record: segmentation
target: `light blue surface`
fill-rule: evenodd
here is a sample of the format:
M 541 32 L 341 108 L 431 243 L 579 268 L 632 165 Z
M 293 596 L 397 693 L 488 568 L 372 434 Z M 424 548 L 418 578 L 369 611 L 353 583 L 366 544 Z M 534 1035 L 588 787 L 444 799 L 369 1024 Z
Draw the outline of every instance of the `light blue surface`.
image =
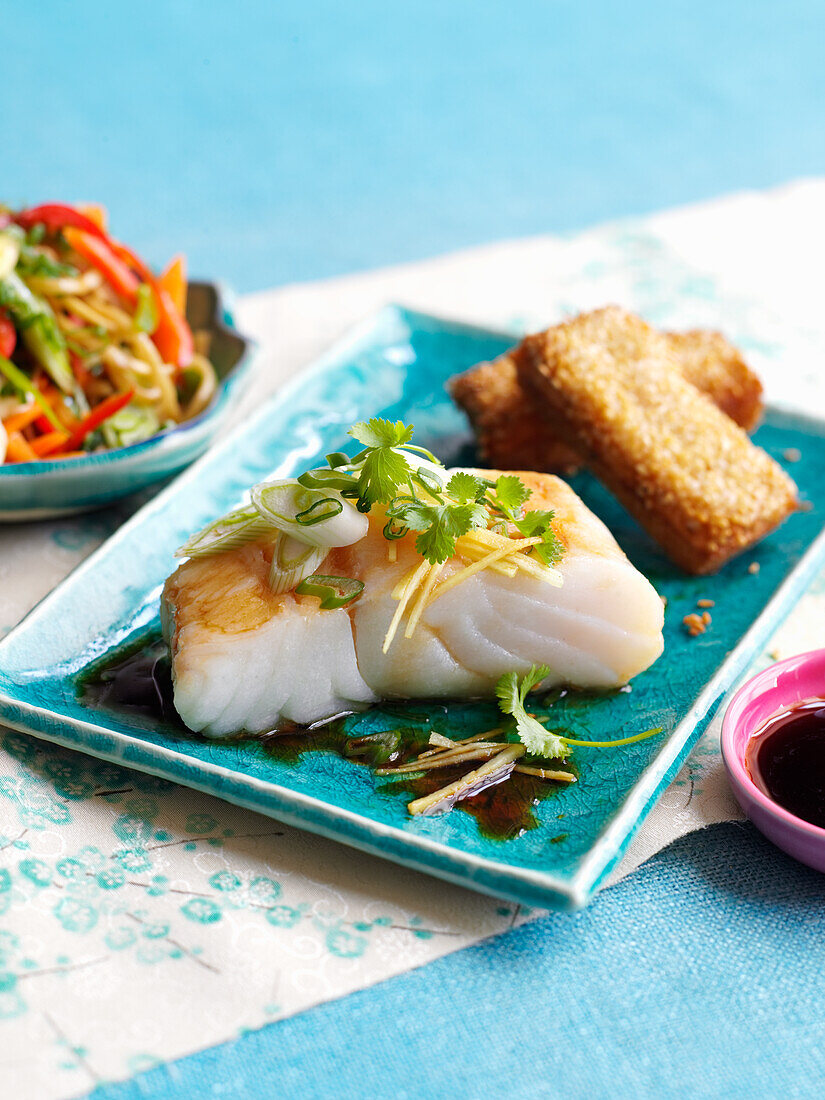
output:
M 8 200 L 93 196 L 110 203 L 118 232 L 156 262 L 183 247 L 196 274 L 225 276 L 241 290 L 411 258 L 511 235 L 572 229 L 600 220 L 825 171 L 823 5 L 817 0 L 645 3 L 492 3 L 481 0 L 424 0 L 414 5 L 296 1 L 219 4 L 173 1 L 132 5 L 44 0 L 3 6 L 3 76 L 10 110 L 0 112 L 0 157 Z M 139 1083 L 105 1090 L 106 1100 L 187 1100 L 202 1097 L 482 1095 L 523 1069 L 533 1095 L 723 1097 L 813 1096 L 822 1077 L 822 880 L 737 829 L 720 829 L 681 844 L 577 917 L 557 917 L 154 1074 Z
M 93 197 L 110 204 L 116 231 L 158 263 L 182 247 L 200 276 L 220 275 L 242 290 L 409 259 L 508 236 L 573 229 L 601 220 L 825 171 L 825 131 L 821 116 L 825 79 L 821 58 L 825 13 L 820 0 L 698 2 L 542 0 L 421 0 L 413 5 L 373 0 L 240 0 L 231 4 L 185 0 L 114 3 L 104 0 L 41 0 L 2 5 L 4 110 L 0 114 L 0 162 L 8 201 Z
M 657 725 L 664 735 L 612 752 L 579 748 L 573 753 L 579 781 L 556 790 L 532 811 L 538 825 L 504 841 L 488 838 L 469 813 L 409 816 L 409 793 L 379 781 L 369 770 L 339 756 L 309 752 L 296 761 L 278 759 L 257 740 L 210 740 L 155 717 L 96 709 L 78 694 L 78 670 L 159 628 L 159 591 L 174 566 L 174 552 L 193 532 L 237 505 L 245 489 L 276 471 L 290 477 L 314 467 L 333 451 L 358 449 L 347 433 L 351 424 L 375 414 L 416 424 L 416 440 L 451 465 L 478 465 L 469 428 L 444 388 L 452 374 L 507 350 L 512 337 L 389 306 L 336 347 L 124 526 L 0 643 L 0 716 L 8 726 L 197 788 L 407 866 L 527 905 L 572 909 L 585 904 L 707 724 L 715 708 L 822 566 L 825 549 L 820 513 L 800 510 L 747 556 L 761 567 L 754 577 L 744 559 L 734 560 L 712 577 L 689 577 L 671 564 L 612 497 L 586 473 L 574 478 L 575 488 L 666 602 L 663 656 L 633 680 L 632 691 L 579 697 L 574 693 L 544 710 L 558 726 L 585 740 L 613 740 Z M 413 702 L 407 710 L 377 708 L 346 720 L 346 735 L 355 738 L 402 726 L 420 730 L 424 742 L 433 726 L 457 739 L 497 726 L 501 715 L 493 705 Z M 780 462 L 791 449 L 800 452 L 793 472 L 803 499 L 815 497 L 825 477 L 825 424 L 770 412 L 754 438 Z M 704 597 L 725 610 L 700 644 L 686 635 L 681 618 Z M 72 623 L 56 636 L 52 623 Z
M 821 1097 L 825 1066 L 824 1029 L 825 941 L 821 934 L 825 879 L 773 849 L 749 826 L 726 825 L 682 840 L 580 914 L 551 916 L 395 979 L 164 1068 L 154 1069 L 131 1083 L 97 1090 L 93 1100 L 360 1100 L 507 1097 L 570 1100 L 750 1100 Z

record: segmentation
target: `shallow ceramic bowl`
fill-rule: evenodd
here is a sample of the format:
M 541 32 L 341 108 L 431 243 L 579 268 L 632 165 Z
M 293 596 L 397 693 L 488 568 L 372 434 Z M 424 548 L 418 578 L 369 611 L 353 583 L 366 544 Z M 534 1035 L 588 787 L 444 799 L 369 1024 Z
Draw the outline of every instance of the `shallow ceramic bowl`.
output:
M 188 288 L 187 317 L 193 330 L 207 330 L 212 334 L 210 357 L 219 376 L 217 393 L 206 410 L 197 417 L 145 441 L 114 450 L 90 454 L 86 457 L 0 466 L 0 522 L 25 521 L 90 510 L 137 491 L 177 473 L 190 464 L 205 451 L 231 409 L 241 382 L 251 363 L 254 344 L 235 330 L 233 314 L 226 300 L 226 291 L 217 284 L 193 281 Z
M 817 870 L 825 872 L 825 829 L 813 825 L 795 816 L 770 799 L 752 780 L 745 765 L 745 754 L 749 740 L 769 719 L 797 703 L 822 697 L 825 693 L 825 648 L 780 661 L 752 678 L 740 688 L 729 705 L 723 721 L 721 741 L 722 755 L 735 796 L 743 810 L 758 829 L 772 842 L 794 858 Z

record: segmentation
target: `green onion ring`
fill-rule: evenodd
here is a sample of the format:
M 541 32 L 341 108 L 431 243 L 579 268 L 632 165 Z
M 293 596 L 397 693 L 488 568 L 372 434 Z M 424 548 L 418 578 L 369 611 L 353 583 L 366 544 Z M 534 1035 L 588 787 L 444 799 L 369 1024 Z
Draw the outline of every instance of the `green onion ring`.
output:
M 331 497 L 325 497 L 313 503 L 310 507 L 295 515 L 295 521 L 303 526 L 312 526 L 340 514 L 343 510 L 343 503 Z
M 300 595 L 308 595 L 320 598 L 320 609 L 324 610 L 341 608 L 360 596 L 364 588 L 363 582 L 351 578 L 313 574 L 306 578 L 296 587 L 295 592 Z

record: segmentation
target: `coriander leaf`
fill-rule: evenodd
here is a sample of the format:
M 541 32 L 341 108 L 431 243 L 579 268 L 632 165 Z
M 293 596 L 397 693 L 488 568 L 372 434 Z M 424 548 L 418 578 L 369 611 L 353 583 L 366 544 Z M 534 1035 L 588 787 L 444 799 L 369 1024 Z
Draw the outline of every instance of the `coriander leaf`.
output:
M 524 516 L 516 522 L 516 526 L 520 533 L 525 537 L 532 537 L 545 534 L 554 515 L 553 511 L 542 510 L 538 509 L 526 512 Z
M 462 471 L 458 471 L 452 475 L 446 486 L 446 492 L 460 502 L 481 501 L 485 495 L 487 487 L 483 480 L 469 473 Z
M 521 507 L 533 493 L 516 475 L 501 475 L 495 483 L 495 491 L 496 503 L 505 511 L 515 511 Z
M 532 548 L 532 552 L 547 566 L 554 565 L 563 557 L 565 548 L 558 538 L 552 530 L 548 530 L 544 536 L 543 541 Z
M 400 446 L 410 441 L 413 434 L 413 425 L 405 425 L 399 420 L 394 423 L 384 418 L 372 418 L 368 421 L 355 423 L 348 433 L 365 446 L 373 448 L 387 448 Z
M 515 671 L 504 674 L 498 681 L 495 689 L 500 708 L 504 714 L 510 715 L 515 719 L 518 736 L 529 753 L 553 759 L 566 759 L 570 750 L 564 739 L 544 727 L 534 718 L 527 713 L 525 706 L 526 695 L 542 681 L 551 671 L 547 666 L 532 666 L 519 683 L 518 675 Z
M 410 474 L 410 468 L 405 458 L 388 446 L 376 446 L 365 455 L 361 464 L 357 481 L 359 496 L 359 508 L 363 511 L 368 511 L 372 504 L 388 502 L 395 496 L 398 488 L 406 482 Z
M 529 538 L 537 536 L 542 536 L 542 542 L 532 548 L 532 552 L 546 565 L 552 565 L 561 559 L 565 549 L 550 525 L 554 516 L 554 511 L 537 509 L 526 512 L 523 517 L 514 521 L 517 529 L 523 536 Z
M 446 504 L 430 504 L 419 501 L 412 501 L 399 511 L 398 518 L 410 529 L 420 532 L 415 543 L 417 552 L 433 564 L 445 561 L 454 553 L 457 538 L 465 534 L 472 528 L 486 525 L 486 509 L 478 503 Z

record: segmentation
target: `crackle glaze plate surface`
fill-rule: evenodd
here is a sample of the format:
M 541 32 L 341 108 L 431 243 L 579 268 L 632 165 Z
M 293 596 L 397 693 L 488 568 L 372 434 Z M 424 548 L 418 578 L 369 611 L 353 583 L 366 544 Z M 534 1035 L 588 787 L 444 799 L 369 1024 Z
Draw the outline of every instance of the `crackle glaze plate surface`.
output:
M 447 815 L 412 818 L 405 811 L 409 796 L 376 778 L 367 768 L 327 752 L 307 753 L 294 763 L 276 759 L 254 740 L 211 742 L 156 720 L 94 708 L 78 696 L 78 678 L 86 665 L 156 627 L 160 586 L 175 566 L 173 551 L 193 531 L 234 505 L 249 485 L 271 474 L 288 477 L 350 443 L 345 431 L 355 421 L 377 414 L 415 424 L 416 441 L 431 448 L 448 464 L 475 464 L 470 432 L 443 388 L 449 376 L 506 350 L 514 338 L 388 306 L 272 400 L 240 434 L 232 435 L 144 507 L 0 643 L 0 719 L 16 729 L 193 787 L 404 865 L 532 906 L 575 908 L 588 901 L 711 718 L 725 694 L 825 560 L 825 543 L 817 497 L 825 483 L 825 424 L 771 411 L 756 440 L 780 461 L 793 450 L 801 456 L 790 469 L 812 509 L 799 512 L 755 550 L 710 578 L 690 578 L 671 566 L 617 503 L 586 474 L 572 484 L 666 599 L 664 656 L 626 691 L 596 698 L 569 696 L 554 707 L 556 721 L 583 738 L 610 739 L 662 725 L 665 735 L 617 750 L 576 749 L 579 780 L 535 805 L 536 826 L 504 842 L 486 837 L 473 816 L 458 809 Z M 413 702 L 407 715 L 381 707 L 350 719 L 352 736 L 428 720 L 446 734 L 465 736 L 496 724 L 496 710 L 486 703 L 430 707 Z M 698 638 L 688 638 L 680 622 L 700 598 L 715 600 L 712 628 Z

